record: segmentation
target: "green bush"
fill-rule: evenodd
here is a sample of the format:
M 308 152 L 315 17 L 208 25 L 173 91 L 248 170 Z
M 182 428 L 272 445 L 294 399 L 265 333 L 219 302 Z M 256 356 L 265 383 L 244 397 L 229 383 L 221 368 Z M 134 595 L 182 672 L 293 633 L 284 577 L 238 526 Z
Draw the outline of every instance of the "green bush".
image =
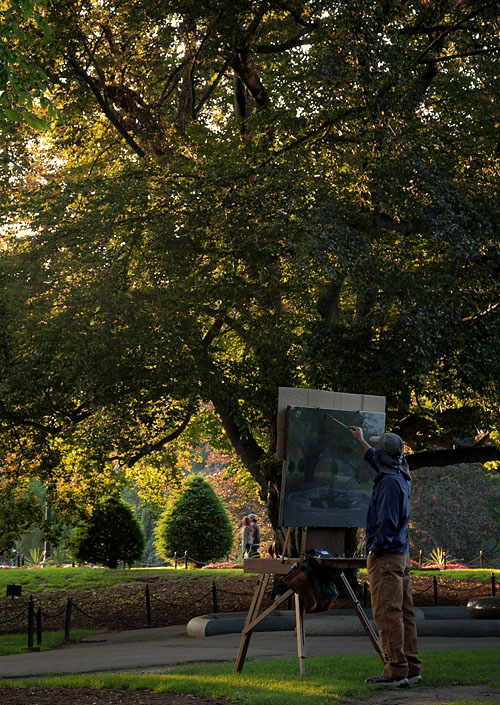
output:
M 489 560 L 498 555 L 500 527 L 500 476 L 495 472 L 487 470 L 479 464 L 464 464 L 455 466 L 420 468 L 413 472 L 413 481 L 410 529 L 411 551 L 414 556 L 421 550 L 428 556 L 437 545 L 459 561 L 469 563 L 479 560 L 480 550 L 484 550 L 485 558 Z
M 108 498 L 95 508 L 91 516 L 85 521 L 80 522 L 76 528 L 69 542 L 69 550 L 77 560 L 94 564 L 101 564 L 115 569 L 120 561 L 130 564 L 140 559 L 143 553 L 145 541 L 140 525 L 131 508 L 116 498 Z
M 204 562 L 221 558 L 232 549 L 233 533 L 228 515 L 222 503 L 209 483 L 200 476 L 191 476 L 186 481 L 179 495 L 171 499 L 156 528 L 156 545 L 158 553 L 166 560 L 171 559 L 175 551 L 180 557 L 186 551 L 191 558 Z

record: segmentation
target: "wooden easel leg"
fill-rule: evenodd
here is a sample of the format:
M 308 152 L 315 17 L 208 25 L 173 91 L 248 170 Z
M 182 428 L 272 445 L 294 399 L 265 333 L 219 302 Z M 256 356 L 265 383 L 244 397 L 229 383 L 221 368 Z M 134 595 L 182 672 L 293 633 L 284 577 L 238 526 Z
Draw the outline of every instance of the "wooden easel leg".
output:
M 297 647 L 300 673 L 301 677 L 305 677 L 305 660 L 306 656 L 304 626 L 304 605 L 299 595 L 295 593 L 296 630 L 297 636 Z
M 345 575 L 342 571 L 340 575 L 346 591 L 347 595 L 352 604 L 355 611 L 361 623 L 375 650 L 379 655 L 385 664 L 385 661 L 383 651 L 377 634 L 373 628 L 369 620 Z
M 290 540 L 292 528 L 288 527 L 286 536 L 282 551 L 282 555 L 281 562 L 285 562 L 286 554 L 288 549 L 288 545 Z
M 247 629 L 258 614 L 269 582 L 270 574 L 261 574 L 259 582 L 255 590 L 247 616 L 244 627 L 238 653 L 235 661 L 234 672 L 241 672 L 245 660 L 253 629 Z

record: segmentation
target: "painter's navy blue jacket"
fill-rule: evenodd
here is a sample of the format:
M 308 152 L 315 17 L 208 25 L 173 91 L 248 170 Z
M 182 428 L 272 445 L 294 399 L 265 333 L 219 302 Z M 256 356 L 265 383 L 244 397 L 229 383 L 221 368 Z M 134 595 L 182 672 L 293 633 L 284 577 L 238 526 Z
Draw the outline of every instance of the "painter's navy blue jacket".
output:
M 370 448 L 365 455 L 365 459 L 377 472 L 367 515 L 366 538 L 367 536 L 366 549 L 378 556 L 386 552 L 397 554 L 405 554 L 409 552 L 409 540 L 408 523 L 410 512 L 411 478 L 407 463 L 403 456 L 396 458 L 392 457 Z

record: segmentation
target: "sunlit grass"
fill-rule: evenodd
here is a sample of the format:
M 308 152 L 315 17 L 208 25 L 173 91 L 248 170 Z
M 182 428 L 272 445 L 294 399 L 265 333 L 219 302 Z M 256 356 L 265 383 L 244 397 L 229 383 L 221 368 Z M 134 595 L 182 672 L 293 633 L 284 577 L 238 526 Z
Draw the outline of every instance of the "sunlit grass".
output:
M 6 634 L 0 635 L 0 656 L 23 653 L 27 651 L 27 633 L 21 634 Z M 40 651 L 50 650 L 59 646 L 64 643 L 65 630 L 57 630 L 53 631 L 44 631 L 40 647 Z M 105 630 L 81 629 L 71 629 L 71 642 L 77 642 L 89 634 L 99 633 Z M 35 638 L 34 645 L 38 646 Z
M 16 584 L 22 586 L 23 594 L 27 594 L 43 592 L 65 592 L 75 590 L 114 587 L 120 584 L 139 582 L 144 584 L 153 578 L 159 578 L 166 581 L 180 579 L 214 578 L 244 576 L 242 569 L 203 569 L 167 568 L 119 570 L 67 567 L 47 567 L 45 568 L 27 569 L 17 568 L 0 570 L 0 597 L 6 599 L 6 584 Z
M 1 684 L 13 687 L 82 687 L 156 691 L 198 695 L 207 698 L 223 698 L 238 701 L 246 705 L 327 705 L 346 702 L 354 698 L 363 699 L 373 694 L 374 688 L 364 684 L 366 677 L 380 674 L 380 660 L 375 654 L 310 657 L 306 661 L 306 678 L 300 678 L 297 659 L 270 659 L 246 662 L 242 673 L 235 674 L 231 663 L 179 667 L 162 674 L 122 673 L 118 674 L 78 675 L 8 681 Z M 469 651 L 429 651 L 422 654 L 424 683 L 429 686 L 448 686 L 460 684 L 482 684 L 500 688 L 500 648 Z M 500 705 L 500 699 L 488 701 L 489 705 Z
M 494 573 L 496 580 L 500 580 L 500 570 L 496 569 L 448 569 L 444 570 L 436 569 L 430 569 L 424 570 L 412 569 L 411 574 L 417 576 L 431 576 L 451 578 L 459 580 L 477 580 L 487 582 L 491 580 L 491 574 Z
M 144 584 L 155 578 L 167 581 L 187 578 L 191 579 L 208 578 L 212 579 L 236 577 L 251 577 L 250 574 L 244 574 L 242 569 L 194 569 L 181 567 L 175 568 L 145 568 L 126 570 L 120 569 L 116 570 L 104 569 L 61 567 L 49 567 L 33 569 L 12 569 L 0 570 L 0 599 L 6 599 L 6 584 L 13 583 L 22 586 L 23 594 L 46 592 L 66 592 L 75 590 L 114 587 L 121 584 L 138 582 Z M 500 570 L 482 569 L 458 570 L 413 570 L 411 575 L 418 575 L 452 578 L 459 580 L 477 580 L 488 582 L 491 578 L 491 572 L 495 573 L 496 579 L 500 581 Z M 360 573 L 360 579 L 366 578 L 366 573 L 363 569 Z

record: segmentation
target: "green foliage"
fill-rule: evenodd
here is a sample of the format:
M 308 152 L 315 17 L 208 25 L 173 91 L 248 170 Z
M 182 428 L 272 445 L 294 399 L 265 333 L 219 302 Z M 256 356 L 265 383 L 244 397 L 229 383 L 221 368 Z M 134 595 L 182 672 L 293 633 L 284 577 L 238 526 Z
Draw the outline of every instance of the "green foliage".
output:
M 0 5 L 0 133 L 4 147 L 0 153 L 0 166 L 5 167 L 7 173 L 14 168 L 20 171 L 19 165 L 12 161 L 8 141 L 8 130 L 5 130 L 5 123 L 25 123 L 34 130 L 43 131 L 49 129 L 49 125 L 45 117 L 52 119 L 60 116 L 50 97 L 50 81 L 40 62 L 40 57 L 33 57 L 30 53 L 30 46 L 37 35 L 39 40 L 47 42 L 50 35 L 50 30 L 44 16 L 44 10 L 47 4 L 46 0 L 5 0 Z
M 470 10 L 468 3 L 385 3 L 356 0 L 325 9 L 325 3 L 231 2 L 156 5 L 147 0 L 118 4 L 63 0 L 47 5 L 46 21 L 53 31 L 49 42 L 36 31 L 20 55 L 46 68 L 63 122 L 36 136 L 23 122 L 7 122 L 9 150 L 23 176 L 4 174 L 0 202 L 3 223 L 0 262 L 0 444 L 20 470 L 49 482 L 54 507 L 69 517 L 129 482 L 158 503 L 198 454 L 198 430 L 217 452 L 235 452 L 258 486 L 276 528 L 281 468 L 275 457 L 277 387 L 305 386 L 386 396 L 388 426 L 402 433 L 414 451 L 436 444 L 461 452 L 456 441 L 494 437 L 500 422 L 497 385 L 500 369 L 498 123 L 500 87 L 498 22 L 491 4 Z M 120 474 L 113 474 L 111 453 L 118 459 Z M 444 28 L 435 40 L 428 38 L 432 27 Z
M 425 561 L 424 565 L 436 565 L 437 567 L 444 566 L 445 558 L 445 552 L 441 547 L 436 547 L 429 553 L 429 558 Z
M 43 517 L 40 504 L 34 493 L 30 490 L 0 477 L 0 553 L 9 554 L 18 539 L 31 528 L 42 525 Z
M 120 560 L 130 565 L 141 558 L 144 548 L 144 538 L 141 528 L 130 507 L 115 498 L 108 498 L 95 508 L 87 520 L 78 524 L 71 538 L 69 547 L 75 558 L 80 561 L 104 565 L 110 568 L 116 568 Z
M 460 561 L 478 563 L 480 550 L 484 551 L 485 560 L 498 559 L 498 536 L 500 532 L 500 523 L 497 511 L 500 501 L 500 478 L 498 474 L 478 466 L 464 464 L 445 468 L 421 468 L 413 472 L 412 509 L 410 525 L 410 535 L 412 551 L 414 555 L 420 550 L 427 555 L 437 546 Z M 451 558 L 447 558 L 448 563 L 454 562 Z M 440 562 L 444 562 L 442 555 Z
M 157 550 L 166 560 L 172 559 L 174 552 L 181 558 L 186 550 L 191 558 L 204 562 L 221 558 L 233 548 L 233 532 L 226 510 L 209 483 L 200 476 L 192 476 L 187 478 L 180 493 L 171 499 L 156 528 Z

